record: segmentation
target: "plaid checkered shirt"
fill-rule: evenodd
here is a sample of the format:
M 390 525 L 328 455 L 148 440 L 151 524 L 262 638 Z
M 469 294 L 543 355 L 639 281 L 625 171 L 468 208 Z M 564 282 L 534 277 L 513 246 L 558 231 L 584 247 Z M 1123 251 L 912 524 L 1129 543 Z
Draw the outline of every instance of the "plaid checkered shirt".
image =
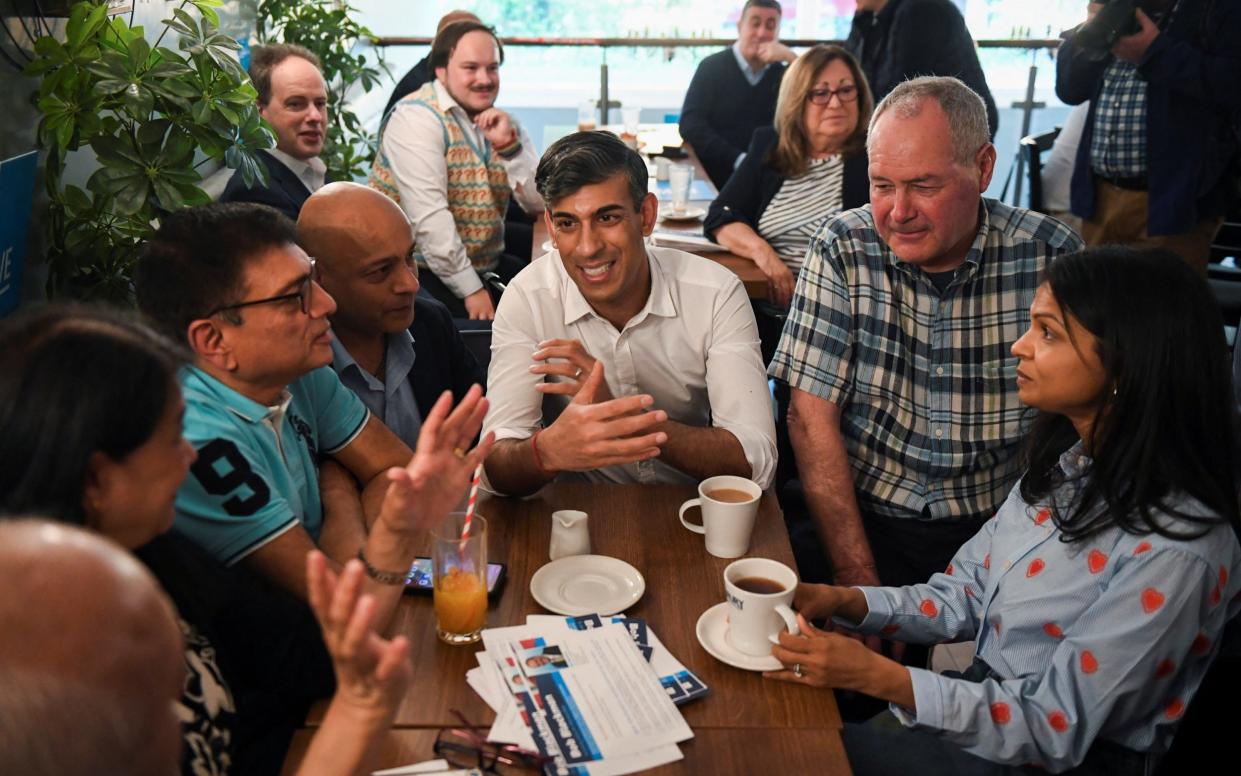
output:
M 1116 59 L 1105 70 L 1097 107 L 1090 148 L 1092 170 L 1101 176 L 1111 178 L 1142 178 L 1147 174 L 1146 141 L 1146 114 L 1147 110 L 1146 83 L 1134 64 Z
M 895 517 L 965 518 L 992 514 L 1007 494 L 1019 473 L 1018 450 L 1029 414 L 1016 395 L 1016 365 L 1009 348 L 1029 327 L 1029 309 L 1045 263 L 1056 256 L 1082 249 L 1083 242 L 1069 227 L 1050 217 L 982 199 L 978 235 L 941 297 L 924 271 L 895 257 L 876 231 L 870 206 L 847 211 L 830 220 L 812 242 L 777 351 L 768 370 L 771 376 L 838 405 L 859 504 L 863 512 Z

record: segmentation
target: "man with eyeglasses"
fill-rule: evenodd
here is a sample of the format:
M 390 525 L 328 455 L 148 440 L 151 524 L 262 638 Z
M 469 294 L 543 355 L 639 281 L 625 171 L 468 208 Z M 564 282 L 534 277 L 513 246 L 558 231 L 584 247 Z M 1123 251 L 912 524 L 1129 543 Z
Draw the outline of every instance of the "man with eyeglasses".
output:
M 346 387 L 358 395 L 370 411 L 412 448 L 416 445 L 422 422 L 443 391 L 451 391 L 456 401 L 462 400 L 472 385 L 485 383 L 485 374 L 466 346 L 445 305 L 419 294 L 419 273 L 414 257 L 414 235 L 400 207 L 382 194 L 358 183 L 331 183 L 307 199 L 296 224 L 300 247 L 316 257 L 322 286 L 338 304 L 332 319 L 332 367 Z
M 923 77 L 900 84 L 878 105 L 870 122 L 868 145 L 871 204 L 838 215 L 812 240 L 784 332 L 768 373 L 791 386 L 789 430 L 812 521 L 828 553 L 836 584 L 896 586 L 919 583 L 944 570 L 956 550 L 994 514 L 1019 474 L 1019 451 L 1027 417 L 1016 391 L 1016 362 L 1009 349 L 1029 326 L 1029 308 L 1046 262 L 1082 248 L 1080 237 L 1056 219 L 983 198 L 996 163 L 983 100 L 957 78 Z
M 468 454 L 487 407 L 476 387 L 450 416 L 445 395 L 419 434 L 416 457 L 333 373 L 329 316 L 336 312 L 335 300 L 317 284 L 315 262 L 296 244 L 296 226 L 276 210 L 260 205 L 231 202 L 187 209 L 169 214 L 144 249 L 134 272 L 138 307 L 194 354 L 179 380 L 185 403 L 184 434 L 198 454 L 177 496 L 175 528 L 228 566 L 241 565 L 306 600 L 305 554 L 317 545 L 338 568 L 352 557 L 363 559 L 382 625 L 395 607 L 423 531 L 455 506 L 489 443 Z M 320 481 L 319 464 L 330 457 L 344 470 Z

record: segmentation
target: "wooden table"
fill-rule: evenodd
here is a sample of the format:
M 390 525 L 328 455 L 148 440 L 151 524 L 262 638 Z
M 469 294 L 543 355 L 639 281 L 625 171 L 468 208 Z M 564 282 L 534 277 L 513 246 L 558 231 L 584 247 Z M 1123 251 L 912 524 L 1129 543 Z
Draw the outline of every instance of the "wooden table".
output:
M 478 509 L 489 520 L 489 559 L 508 563 L 508 581 L 501 597 L 489 609 L 488 626 L 523 624 L 527 614 L 546 613 L 529 594 L 529 578 L 547 561 L 551 511 L 571 507 L 589 512 L 593 552 L 623 559 L 637 568 L 646 578 L 645 596 L 627 612 L 647 620 L 666 647 L 710 687 L 712 693 L 681 708 L 696 737 L 682 745 L 685 760 L 656 770 L 660 773 L 850 773 L 839 736 L 840 720 L 833 695 L 827 691 L 763 679 L 760 674 L 733 668 L 713 659 L 696 640 L 695 625 L 701 612 L 724 599 L 722 572 L 730 561 L 707 555 L 700 536 L 683 529 L 676 515 L 679 503 L 696 495 L 692 486 L 592 485 L 557 483 L 528 499 L 485 498 Z M 382 768 L 430 759 L 437 729 L 457 724 L 448 710 L 456 708 L 475 724 L 490 724 L 495 715 L 464 681 L 465 672 L 476 664 L 474 653 L 482 647 L 451 647 L 436 639 L 431 597 L 410 595 L 399 607 L 393 630 L 411 638 L 411 659 L 416 670 L 409 694 L 397 712 L 393 729 L 383 743 Z M 772 494 L 764 495 L 749 554 L 795 565 L 778 504 Z M 321 704 L 295 738 L 285 770 L 291 774 L 324 710 Z

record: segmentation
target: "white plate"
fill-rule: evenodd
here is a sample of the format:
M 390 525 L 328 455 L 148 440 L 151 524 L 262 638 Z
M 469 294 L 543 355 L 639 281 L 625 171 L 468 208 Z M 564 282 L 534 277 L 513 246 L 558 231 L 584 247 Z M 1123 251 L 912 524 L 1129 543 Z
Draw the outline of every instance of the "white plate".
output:
M 604 616 L 620 613 L 640 599 L 645 591 L 645 581 L 641 573 L 628 563 L 612 557 L 596 555 L 579 555 L 566 557 L 551 562 L 538 569 L 531 578 L 530 589 L 535 600 L 546 609 L 555 613 L 573 616 L 595 613 Z
M 667 221 L 696 221 L 701 219 L 706 215 L 707 209 L 700 207 L 690 207 L 683 211 L 678 212 L 669 207 L 660 211 L 660 218 Z
M 748 655 L 734 648 L 726 638 L 730 605 L 726 602 L 722 602 L 709 609 L 700 616 L 696 628 L 697 638 L 705 650 L 714 657 L 722 662 L 741 669 L 753 671 L 774 671 L 783 669 L 783 664 L 777 659 L 770 655 L 762 657 Z

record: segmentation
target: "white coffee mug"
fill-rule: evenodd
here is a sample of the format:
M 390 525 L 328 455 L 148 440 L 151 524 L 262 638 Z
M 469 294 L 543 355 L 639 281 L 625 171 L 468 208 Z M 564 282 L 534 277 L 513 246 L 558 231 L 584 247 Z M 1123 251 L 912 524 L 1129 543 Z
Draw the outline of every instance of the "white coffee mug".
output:
M 698 485 L 699 498 L 687 501 L 680 506 L 679 515 L 682 524 L 689 530 L 705 535 L 705 547 L 710 554 L 723 558 L 735 558 L 743 556 L 748 549 L 762 490 L 757 484 L 746 478 L 725 475 L 708 478 Z M 701 506 L 703 525 L 692 524 L 685 519 L 686 511 L 695 506 Z M 719 496 L 728 491 L 739 492 L 747 497 L 744 501 L 722 500 Z
M 799 633 L 796 616 L 791 607 L 798 581 L 796 573 L 787 566 L 774 560 L 759 558 L 749 558 L 732 562 L 724 571 L 726 598 L 730 606 L 729 625 L 725 638 L 737 651 L 754 656 L 770 656 L 772 644 L 778 642 L 778 634 L 786 628 L 793 636 Z

